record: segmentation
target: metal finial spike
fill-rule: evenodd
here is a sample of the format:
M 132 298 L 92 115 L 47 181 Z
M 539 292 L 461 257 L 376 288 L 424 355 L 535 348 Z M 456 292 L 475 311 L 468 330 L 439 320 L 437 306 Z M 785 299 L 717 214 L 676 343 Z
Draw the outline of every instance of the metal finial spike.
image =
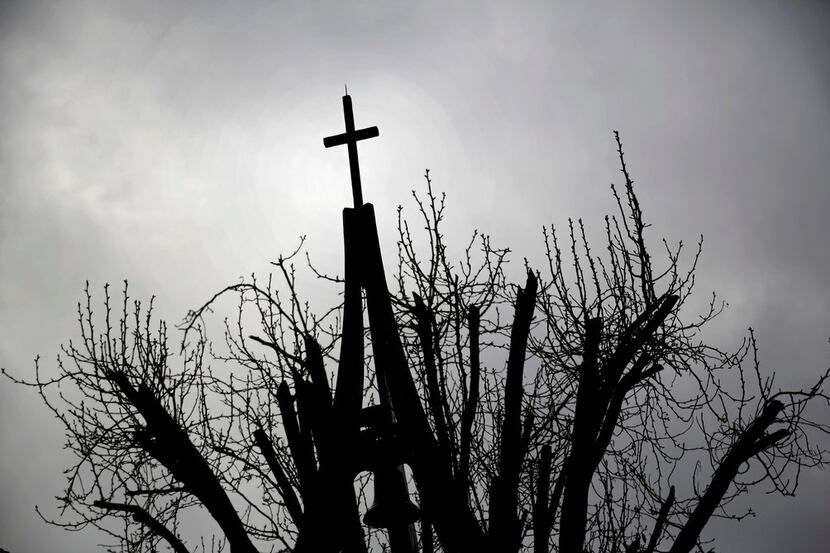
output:
M 348 91 L 347 84 L 344 84 L 345 94 L 346 95 L 348 96 Z

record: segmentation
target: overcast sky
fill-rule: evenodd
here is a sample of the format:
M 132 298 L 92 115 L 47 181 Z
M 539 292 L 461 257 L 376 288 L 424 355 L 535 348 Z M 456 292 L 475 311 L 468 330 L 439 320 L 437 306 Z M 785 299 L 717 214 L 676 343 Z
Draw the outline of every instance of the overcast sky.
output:
M 524 256 L 541 265 L 540 226 L 579 216 L 598 229 L 611 204 L 608 184 L 619 179 L 611 130 L 620 129 L 655 244 L 660 236 L 692 242 L 702 233 L 706 241 L 697 284 L 703 296 L 715 288 L 731 305 L 712 338 L 719 346 L 733 344 L 750 325 L 757 330 L 764 366 L 778 371 L 783 384 L 805 385 L 828 365 L 830 247 L 828 242 L 830 195 L 830 4 L 815 2 L 346 2 L 0 2 L 0 365 L 19 375 L 31 375 L 35 354 L 52 370 L 59 344 L 77 335 L 74 307 L 88 278 L 94 291 L 128 278 L 135 298 L 156 294 L 159 313 L 175 321 L 224 285 L 254 271 L 266 272 L 268 261 L 293 248 L 299 235 L 307 233 L 309 250 L 323 268 L 337 273 L 342 265 L 340 211 L 351 202 L 345 150 L 324 150 L 321 137 L 343 131 L 340 95 L 348 82 L 358 126 L 378 125 L 381 137 L 360 144 L 365 199 L 375 203 L 384 242 L 393 245 L 395 206 L 406 203 L 428 166 L 437 187 L 448 193 L 451 234 L 464 238 L 474 227 L 492 235 L 495 245 L 511 245 L 517 265 Z M 35 504 L 52 514 L 69 460 L 62 451 L 62 430 L 30 391 L 0 381 L 0 544 L 13 553 L 90 552 L 99 537 L 91 533 L 69 534 L 41 523 L 34 511 Z M 827 473 L 809 473 L 796 499 L 754 495 L 757 517 L 737 525 L 712 525 L 720 550 L 738 552 L 813 551 L 830 540 L 830 480 Z

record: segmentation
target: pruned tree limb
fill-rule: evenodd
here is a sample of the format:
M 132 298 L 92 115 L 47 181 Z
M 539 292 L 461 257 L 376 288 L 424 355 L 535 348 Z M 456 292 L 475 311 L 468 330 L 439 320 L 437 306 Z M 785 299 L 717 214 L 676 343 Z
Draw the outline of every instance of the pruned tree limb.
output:
M 654 553 L 655 549 L 661 538 L 663 530 L 667 520 L 668 514 L 675 501 L 675 487 L 671 485 L 669 492 L 660 509 L 655 524 L 644 553 Z
M 171 531 L 140 506 L 98 500 L 93 503 L 94 506 L 112 511 L 118 511 L 130 513 L 135 521 L 144 525 L 153 533 L 164 539 L 168 543 L 175 553 L 189 553 L 183 542 Z
M 779 400 L 773 400 L 766 403 L 759 414 L 738 437 L 718 465 L 706 490 L 675 539 L 669 553 L 689 553 L 697 543 L 701 532 L 719 504 L 738 473 L 742 464 L 787 435 L 786 431 L 777 431 L 770 435 L 764 434 L 769 426 L 775 422 L 777 416 L 785 407 Z
M 303 526 L 303 513 L 302 508 L 294 490 L 284 470 L 277 457 L 272 444 L 266 433 L 262 428 L 258 428 L 254 433 L 255 442 L 261 451 L 270 469 L 276 480 L 279 492 L 284 501 L 289 514 L 297 527 L 300 528 Z

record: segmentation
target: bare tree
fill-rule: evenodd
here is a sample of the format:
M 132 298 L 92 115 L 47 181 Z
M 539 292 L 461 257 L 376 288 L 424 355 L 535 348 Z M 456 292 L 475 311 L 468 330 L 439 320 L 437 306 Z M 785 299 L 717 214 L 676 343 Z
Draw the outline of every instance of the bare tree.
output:
M 312 272 L 343 292 L 342 301 L 320 314 L 300 298 L 296 269 L 303 247 L 274 263 L 275 273 L 263 281 L 254 277 L 226 287 L 184 319 L 180 355 L 170 353 L 165 324 L 152 322 L 151 308 L 130 300 L 126 286 L 118 309 L 105 288 L 102 323 L 94 316 L 90 292 L 78 309 L 81 339 L 63 348 L 55 378 L 44 375 L 38 362 L 32 385 L 67 430 L 67 446 L 78 460 L 68 471 L 59 524 L 75 528 L 93 525 L 113 535 L 115 551 L 153 551 L 163 543 L 177 552 L 230 548 L 233 553 L 266 550 L 365 552 L 369 549 L 519 552 L 687 552 L 705 545 L 703 529 L 712 516 L 741 518 L 745 513 L 729 510 L 732 500 L 763 483 L 782 494 L 794 494 L 801 469 L 826 465 L 826 450 L 814 441 L 830 429 L 809 416 L 808 403 L 827 405 L 826 370 L 809 390 L 783 391 L 760 368 L 753 332 L 732 352 L 702 342 L 701 329 L 724 309 L 714 294 L 701 313 L 691 303 L 702 240 L 689 255 L 663 241 L 659 255 L 648 247 L 645 220 L 615 132 L 623 182 L 612 188 L 619 213 L 605 217 L 604 242 L 592 245 L 582 220 L 569 221 L 564 237 L 551 226 L 542 234 L 547 253 L 543 270 L 533 271 L 525 261 L 526 280 L 520 288 L 509 283 L 509 250 L 494 247 L 488 237 L 475 232 L 457 262 L 451 259 L 442 229 L 446 206 L 426 173 L 426 194 L 413 193 L 418 212 L 411 220 L 398 208 L 398 251 L 393 294 L 387 287 L 371 203 L 344 210 L 345 266 L 343 277 Z M 210 514 L 220 537 L 187 532 L 198 513 Z M 420 507 L 419 533 L 410 523 L 419 510 L 407 500 L 402 465 L 407 465 Z M 216 340 L 215 315 L 233 297 L 236 303 Z M 380 514 L 371 529 L 361 522 L 371 500 Z

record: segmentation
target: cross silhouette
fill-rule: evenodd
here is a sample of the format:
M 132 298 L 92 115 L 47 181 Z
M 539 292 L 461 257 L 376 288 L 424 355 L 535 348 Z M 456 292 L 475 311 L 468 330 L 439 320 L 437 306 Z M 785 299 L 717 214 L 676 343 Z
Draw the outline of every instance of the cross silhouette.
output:
M 342 98 L 346 129 L 345 133 L 323 138 L 324 146 L 327 148 L 343 144 L 347 144 L 349 158 L 354 206 L 356 208 L 363 205 L 357 147 L 357 141 L 379 136 L 378 128 L 375 126 L 358 130 L 355 130 L 353 111 L 351 98 L 347 92 Z

